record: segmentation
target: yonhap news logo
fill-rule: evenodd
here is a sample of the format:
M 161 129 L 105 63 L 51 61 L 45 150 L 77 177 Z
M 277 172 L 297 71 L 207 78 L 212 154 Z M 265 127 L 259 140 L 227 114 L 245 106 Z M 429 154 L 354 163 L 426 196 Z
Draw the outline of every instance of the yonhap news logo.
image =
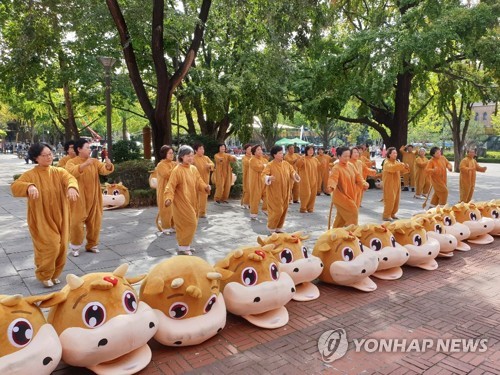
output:
M 394 353 L 398 352 L 405 353 L 422 353 L 431 350 L 444 353 L 472 352 L 485 353 L 488 349 L 488 338 L 468 339 L 461 338 L 433 339 L 420 339 L 380 338 L 381 339 L 370 338 L 352 339 L 355 353 L 364 352 L 370 353 L 379 352 Z M 349 343 L 345 329 L 339 328 L 326 331 L 318 338 L 318 349 L 324 362 L 330 363 L 343 357 L 347 352 Z

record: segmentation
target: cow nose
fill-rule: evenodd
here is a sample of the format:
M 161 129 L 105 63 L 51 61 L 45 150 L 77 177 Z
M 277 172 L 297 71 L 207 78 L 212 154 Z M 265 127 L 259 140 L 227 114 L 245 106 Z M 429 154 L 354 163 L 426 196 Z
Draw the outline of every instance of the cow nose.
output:
M 364 274 L 365 272 L 366 274 L 366 270 L 364 269 L 360 272 Z
M 388 261 L 388 258 L 386 257 L 383 258 L 384 261 Z
M 222 328 L 219 328 L 217 331 L 218 334 L 221 330 L 222 332 Z
M 182 343 L 182 341 L 178 341 L 174 342 L 174 345 L 181 345 Z
M 295 293 L 296 291 L 296 289 L 292 287 L 291 290 L 292 293 Z
M 298 268 L 294 268 L 293 271 L 294 272 L 299 272 L 299 269 Z
M 154 322 L 150 322 L 149 324 L 149 328 L 154 328 L 155 326 Z
M 487 228 L 487 225 L 484 225 L 484 228 Z
M 320 267 L 323 268 L 324 267 L 323 263 L 320 263 Z
M 256 297 L 253 302 L 256 303 L 256 302 L 260 302 L 261 298 L 260 297 Z
M 449 243 L 452 244 L 452 241 L 450 239 Z
M 460 232 L 460 236 L 463 236 L 463 232 Z
M 53 361 L 54 360 L 50 357 L 46 357 L 42 360 L 44 361 L 42 362 L 44 366 L 48 365 L 49 363 Z
M 429 250 L 428 255 L 432 255 L 432 252 L 430 251 Z
M 108 340 L 104 338 L 105 339 L 101 339 L 98 344 L 98 347 L 107 345 L 108 341 Z

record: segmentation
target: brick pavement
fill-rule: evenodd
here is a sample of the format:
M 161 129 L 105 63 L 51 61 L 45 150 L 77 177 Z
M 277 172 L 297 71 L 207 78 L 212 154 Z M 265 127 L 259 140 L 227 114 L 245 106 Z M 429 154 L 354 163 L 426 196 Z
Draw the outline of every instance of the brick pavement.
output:
M 289 324 L 279 329 L 265 330 L 253 326 L 241 318 L 229 314 L 225 329 L 212 339 L 195 347 L 167 348 L 152 340 L 153 360 L 140 374 L 216 373 L 277 374 L 331 373 L 402 374 L 422 373 L 433 374 L 500 374 L 500 287 L 500 240 L 496 239 L 493 244 L 473 247 L 472 251 L 465 253 L 457 252 L 453 259 L 438 258 L 439 267 L 435 272 L 406 267 L 402 279 L 395 281 L 376 280 L 379 289 L 369 294 L 342 287 L 320 284 L 321 298 L 310 302 L 290 302 L 287 306 L 290 316 Z M 131 263 L 131 274 L 146 272 L 153 264 L 174 253 L 175 239 L 155 236 L 154 230 L 155 207 L 106 212 L 103 223 L 101 253 L 69 259 L 65 272 L 80 274 L 114 268 L 121 262 Z M 25 220 L 25 201 L 21 199 L 12 200 L 7 186 L 12 174 L 29 168 L 0 154 L 0 293 L 45 294 L 34 278 L 31 244 Z M 229 251 L 265 233 L 265 217 L 249 224 L 246 211 L 239 209 L 235 201 L 228 207 L 209 205 L 209 219 L 200 223 L 195 241 L 200 255 L 212 263 Z M 484 353 L 440 353 L 430 350 L 423 353 L 355 353 L 352 340 L 361 338 L 465 338 L 488 338 L 488 350 Z M 316 212 L 311 215 L 299 215 L 297 205 L 291 206 L 287 226 L 291 231 L 302 229 L 312 236 L 307 245 L 312 247 L 316 238 L 323 232 L 330 199 L 323 196 L 318 199 Z M 323 332 L 335 328 L 345 328 L 349 339 L 349 350 L 343 358 L 331 363 L 323 363 L 317 347 L 318 338 Z M 497 189 L 500 166 L 493 166 L 489 175 L 478 175 L 477 195 L 480 199 L 499 198 Z M 382 209 L 376 191 L 367 191 L 360 218 L 361 222 L 378 221 Z M 416 203 L 403 192 L 400 211 L 402 217 L 411 215 Z M 60 365 L 54 374 L 91 374 L 88 370 Z M 457 196 L 457 174 L 450 175 L 450 201 Z

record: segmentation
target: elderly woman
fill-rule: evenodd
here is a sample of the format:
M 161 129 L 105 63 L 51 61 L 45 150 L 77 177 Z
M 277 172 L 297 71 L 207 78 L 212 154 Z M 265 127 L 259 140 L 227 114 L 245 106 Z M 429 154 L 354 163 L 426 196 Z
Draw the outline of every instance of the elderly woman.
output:
M 415 178 L 416 192 L 414 198 L 421 199 L 425 199 L 427 194 L 429 193 L 430 185 L 430 176 L 426 173 L 425 169 L 429 161 L 426 156 L 426 149 L 421 147 L 418 151 L 418 155 L 415 161 Z
M 28 152 L 28 156 L 36 166 L 32 169 L 22 174 L 11 186 L 11 190 L 14 197 L 28 197 L 28 207 L 27 220 L 34 247 L 35 275 L 46 288 L 60 283 L 59 277 L 65 265 L 69 239 L 70 217 L 69 200 L 76 201 L 79 195 L 77 179 L 64 169 L 52 166 L 53 154 L 50 146 L 44 143 L 36 143 L 31 146 Z

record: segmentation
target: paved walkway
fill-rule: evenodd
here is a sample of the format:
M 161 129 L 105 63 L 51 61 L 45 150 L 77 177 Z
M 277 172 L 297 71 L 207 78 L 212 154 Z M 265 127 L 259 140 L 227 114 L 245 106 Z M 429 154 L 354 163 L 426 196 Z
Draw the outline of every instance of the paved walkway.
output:
M 403 278 L 393 282 L 377 280 L 378 289 L 371 293 L 364 293 L 345 288 L 319 284 L 321 296 L 318 300 L 306 303 L 290 302 L 287 306 L 290 316 L 289 325 L 273 330 L 258 329 L 240 318 L 229 314 L 226 327 L 220 334 L 199 346 L 182 348 L 169 348 L 152 341 L 153 361 L 140 374 L 203 373 L 271 373 L 282 374 L 327 373 L 342 374 L 367 373 L 396 374 L 419 373 L 449 373 L 500 374 L 500 239 L 490 245 L 476 246 L 468 253 L 459 253 L 451 259 L 439 259 L 439 269 L 433 272 L 406 267 Z M 130 263 L 129 275 L 147 272 L 154 264 L 176 253 L 175 237 L 157 237 L 155 223 L 156 207 L 136 209 L 124 209 L 105 212 L 102 229 L 100 254 L 83 253 L 79 258 L 69 257 L 63 278 L 68 273 L 80 274 L 113 269 L 122 262 Z M 13 175 L 33 167 L 12 156 L 0 154 L 0 294 L 39 294 L 47 292 L 34 277 L 32 246 L 26 222 L 26 199 L 12 199 L 9 187 Z M 229 205 L 208 205 L 209 218 L 200 220 L 194 244 L 198 255 L 213 263 L 238 246 L 252 244 L 258 235 L 266 235 L 266 216 L 254 222 L 249 221 L 248 211 L 240 209 L 237 201 L 231 201 Z M 428 350 L 423 353 L 380 353 L 356 352 L 353 340 L 362 338 L 425 339 L 443 338 L 466 339 L 488 339 L 486 353 L 447 353 Z M 289 232 L 301 230 L 312 236 L 306 243 L 310 248 L 326 227 L 330 197 L 319 196 L 314 214 L 300 214 L 298 205 L 291 205 L 286 225 Z M 343 358 L 331 363 L 323 362 L 317 346 L 321 333 L 336 328 L 345 328 L 349 341 L 349 350 Z M 500 165 L 488 165 L 488 173 L 477 175 L 476 200 L 499 199 Z M 369 190 L 365 195 L 359 223 L 380 222 L 382 207 L 379 190 Z M 413 199 L 413 193 L 402 192 L 400 217 L 410 217 L 411 213 L 421 209 L 422 201 Z M 453 173 L 449 175 L 450 203 L 458 200 L 458 175 Z M 55 374 L 90 374 L 87 370 L 74 368 L 61 364 Z

